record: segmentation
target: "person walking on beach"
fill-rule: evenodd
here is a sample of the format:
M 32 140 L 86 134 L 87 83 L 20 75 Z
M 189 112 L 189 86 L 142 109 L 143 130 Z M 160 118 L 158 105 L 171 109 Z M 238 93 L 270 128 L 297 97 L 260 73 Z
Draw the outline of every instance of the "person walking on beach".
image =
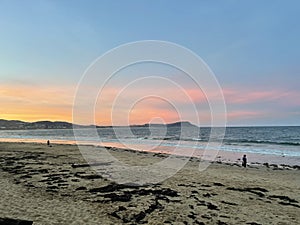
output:
M 247 164 L 247 158 L 245 154 L 242 159 L 242 166 L 246 168 Z
M 52 147 L 51 143 L 50 145 L 50 140 L 47 141 L 47 146 Z

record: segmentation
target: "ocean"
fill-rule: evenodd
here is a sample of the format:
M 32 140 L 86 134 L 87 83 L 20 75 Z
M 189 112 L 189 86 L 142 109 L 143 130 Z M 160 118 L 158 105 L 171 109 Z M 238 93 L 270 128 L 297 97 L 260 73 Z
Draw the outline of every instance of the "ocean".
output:
M 76 129 L 76 139 L 72 129 L 17 130 L 0 130 L 0 141 L 27 142 L 40 142 L 45 143 L 48 139 L 52 143 L 85 144 L 98 145 L 131 149 L 172 154 L 175 148 L 180 149 L 180 155 L 191 154 L 196 157 L 202 157 L 204 152 L 217 151 L 217 154 L 214 160 L 226 162 L 240 162 L 241 157 L 246 154 L 250 163 L 272 163 L 277 164 L 300 165 L 300 126 L 260 127 L 228 127 L 226 128 L 224 137 L 216 135 L 210 138 L 211 128 L 206 127 L 196 128 L 195 134 L 195 127 L 187 127 L 183 136 L 181 128 L 179 127 L 152 126 L 148 127 L 133 127 L 97 128 L 97 134 L 95 135 L 94 129 Z M 218 143 L 223 143 L 220 145 L 213 145 L 206 149 L 209 140 L 211 144 Z M 221 134 L 221 128 L 213 128 L 216 130 L 220 129 Z

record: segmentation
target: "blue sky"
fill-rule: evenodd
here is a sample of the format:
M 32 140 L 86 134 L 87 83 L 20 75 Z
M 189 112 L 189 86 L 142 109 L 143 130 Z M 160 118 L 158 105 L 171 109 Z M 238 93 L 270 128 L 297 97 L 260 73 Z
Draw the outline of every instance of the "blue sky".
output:
M 229 118 L 229 125 L 300 125 L 300 108 L 299 97 L 300 71 L 299 62 L 300 56 L 299 1 L 142 1 L 38 1 L 1 1 L 0 3 L 1 12 L 0 17 L 1 38 L 0 43 L 0 81 L 2 88 L 11 90 L 33 86 L 43 89 L 45 85 L 70 89 L 66 94 L 65 102 L 72 99 L 73 91 L 83 72 L 94 59 L 116 46 L 130 42 L 142 40 L 161 40 L 173 42 L 189 48 L 201 57 L 211 67 L 225 92 L 225 96 L 228 100 L 228 111 L 234 115 Z M 0 111 L 0 117 L 17 119 L 18 115 L 24 120 L 47 119 L 45 115 L 38 117 L 24 117 L 25 112 L 14 108 L 15 97 L 22 104 L 35 101 L 29 97 L 7 96 L 2 93 L 2 101 L 12 109 Z M 48 95 L 41 90 L 41 93 L 49 103 Z M 239 96 L 244 96 L 243 101 L 235 101 Z M 68 116 L 61 115 L 62 119 L 70 120 Z M 48 119 L 60 119 L 59 115 Z M 274 95 L 280 95 L 280 98 L 274 99 Z M 34 103 L 34 107 L 39 108 L 38 103 Z

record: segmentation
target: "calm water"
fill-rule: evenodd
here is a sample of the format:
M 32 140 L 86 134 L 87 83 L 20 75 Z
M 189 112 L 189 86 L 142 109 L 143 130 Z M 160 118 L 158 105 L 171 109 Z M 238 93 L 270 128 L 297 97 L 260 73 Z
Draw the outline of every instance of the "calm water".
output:
M 134 127 L 130 128 L 122 127 L 118 128 L 101 128 L 97 129 L 97 133 L 93 132 L 93 129 L 80 129 L 76 130 L 76 139 L 75 138 L 73 130 L 69 129 L 37 130 L 6 130 L 0 131 L 0 139 L 14 141 L 45 141 L 49 139 L 53 142 L 66 143 L 75 143 L 76 140 L 81 143 L 129 148 L 146 151 L 172 153 L 175 147 L 180 148 L 182 153 L 193 151 L 193 155 L 200 157 L 207 145 L 211 132 L 211 128 L 185 128 L 183 133 L 179 127 Z M 300 165 L 300 127 L 230 127 L 226 129 L 224 138 L 220 135 L 221 129 L 216 129 L 210 140 L 213 143 L 222 142 L 222 146 L 212 147 L 206 151 L 212 150 L 218 151 L 218 157 L 225 161 L 237 161 L 243 154 L 247 154 L 250 162 L 257 162 L 284 163 L 292 165 Z

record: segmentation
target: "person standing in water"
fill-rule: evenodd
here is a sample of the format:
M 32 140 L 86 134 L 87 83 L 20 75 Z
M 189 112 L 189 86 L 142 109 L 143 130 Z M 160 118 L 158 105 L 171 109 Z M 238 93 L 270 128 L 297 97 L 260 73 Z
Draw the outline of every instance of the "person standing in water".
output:
M 242 166 L 246 168 L 247 164 L 247 158 L 245 154 L 242 159 Z

